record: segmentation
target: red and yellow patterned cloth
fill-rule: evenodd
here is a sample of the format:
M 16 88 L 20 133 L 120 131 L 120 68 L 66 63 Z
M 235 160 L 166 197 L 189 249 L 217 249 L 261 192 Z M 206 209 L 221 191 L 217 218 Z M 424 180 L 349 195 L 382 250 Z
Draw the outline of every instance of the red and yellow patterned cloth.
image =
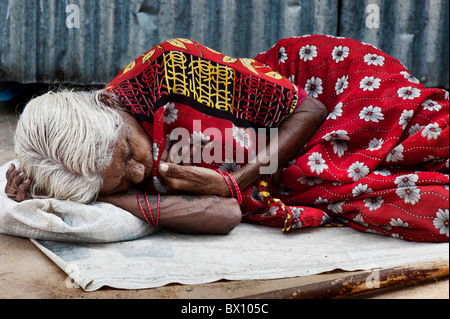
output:
M 253 60 L 231 58 L 187 39 L 175 39 L 158 45 L 131 63 L 107 86 L 107 90 L 116 95 L 118 101 L 136 117 L 153 140 L 156 164 L 161 150 L 170 146 L 169 135 L 173 129 L 181 127 L 189 131 L 192 139 L 200 139 L 203 145 L 216 141 L 212 128 L 220 131 L 224 150 L 221 162 L 208 163 L 202 162 L 197 165 L 224 170 L 235 170 L 244 165 L 256 151 L 249 133 L 250 128 L 277 128 L 308 95 L 321 101 L 328 108 L 329 116 L 306 146 L 301 145 L 283 172 L 280 185 L 274 185 L 268 175 L 242 191 L 243 199 L 242 209 L 245 221 L 281 227 L 286 231 L 298 228 L 323 225 L 332 219 L 341 221 L 360 231 L 381 234 L 416 241 L 449 241 L 448 169 L 449 165 L 448 92 L 440 89 L 425 88 L 401 63 L 371 45 L 351 39 L 327 36 L 305 36 L 281 40 L 267 52 L 260 54 Z M 155 188 L 159 191 L 168 190 L 154 175 Z M 245 154 L 242 162 L 235 162 L 236 154 Z
M 132 62 L 105 88 L 117 96 L 120 103 L 129 107 L 132 113 L 144 122 L 153 123 L 156 112 L 170 102 L 184 105 L 214 117 L 229 120 L 241 127 L 277 127 L 282 120 L 287 117 L 307 95 L 302 89 L 299 97 L 298 88 L 288 80 L 263 64 L 251 59 L 238 59 L 221 54 L 214 50 L 187 39 L 173 39 L 158 45 Z

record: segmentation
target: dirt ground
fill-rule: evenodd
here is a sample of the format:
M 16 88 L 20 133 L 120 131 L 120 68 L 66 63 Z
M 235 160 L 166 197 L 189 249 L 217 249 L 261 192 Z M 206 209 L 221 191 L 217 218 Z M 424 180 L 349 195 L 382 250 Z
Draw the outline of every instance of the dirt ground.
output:
M 62 270 L 42 253 L 27 239 L 14 237 L 0 234 L 0 298 L 4 299 L 17 298 L 38 298 L 74 298 L 79 299 L 102 298 L 129 298 L 138 299 L 143 298 L 164 299 L 175 298 L 192 299 L 208 299 L 237 298 L 285 288 L 304 286 L 336 279 L 353 274 L 358 274 L 358 272 L 352 272 L 334 271 L 312 276 L 273 280 L 235 281 L 222 281 L 206 284 L 192 286 L 173 284 L 158 288 L 139 290 L 123 290 L 104 288 L 94 292 L 85 292 L 79 288 L 68 288 L 66 281 L 68 277 Z M 376 289 L 372 292 L 355 296 L 363 298 L 392 299 L 449 299 L 449 283 L 448 278 L 418 283 L 412 282 L 399 288 L 387 289 Z M 14 158 L 12 137 L 18 118 L 16 111 L 17 102 L 7 104 L 0 102 L 0 166 Z

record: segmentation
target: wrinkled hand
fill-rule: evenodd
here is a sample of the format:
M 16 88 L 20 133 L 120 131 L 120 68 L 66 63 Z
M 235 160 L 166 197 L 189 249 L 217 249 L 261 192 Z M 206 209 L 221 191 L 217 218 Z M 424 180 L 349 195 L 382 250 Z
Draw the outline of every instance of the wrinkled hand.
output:
M 200 195 L 216 195 L 224 197 L 230 197 L 230 191 L 222 176 L 217 172 L 211 169 L 193 166 L 185 166 L 172 163 L 160 162 L 158 169 L 158 176 L 173 192 Z
M 196 160 L 198 160 L 201 155 L 205 145 L 201 145 L 199 148 L 197 145 L 189 144 L 184 144 L 181 148 L 177 146 L 173 145 L 168 149 L 170 150 L 165 149 L 162 154 L 160 160 L 164 162 L 173 163 L 186 166 L 190 166 L 194 164 Z
M 21 202 L 25 200 L 32 199 L 30 191 L 31 181 L 28 177 L 27 179 L 25 172 L 19 169 L 16 169 L 15 165 L 12 163 L 6 173 L 7 182 L 5 188 L 5 192 L 8 198 Z
M 168 150 L 166 148 L 161 155 L 160 159 L 160 163 L 158 167 L 158 176 L 173 192 L 195 195 L 215 195 L 225 197 L 229 197 L 231 194 L 229 188 L 221 175 L 217 172 L 211 169 L 195 166 L 195 161 L 201 154 L 205 145 L 199 147 L 192 144 L 187 144 L 180 148 L 173 146 Z

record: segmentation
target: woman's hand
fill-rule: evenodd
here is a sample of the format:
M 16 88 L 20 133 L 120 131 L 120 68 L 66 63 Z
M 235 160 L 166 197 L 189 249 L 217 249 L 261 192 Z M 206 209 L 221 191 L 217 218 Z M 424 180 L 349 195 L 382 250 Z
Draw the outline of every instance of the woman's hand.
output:
M 25 172 L 21 170 L 16 168 L 14 164 L 11 164 L 9 168 L 6 173 L 7 182 L 5 188 L 5 192 L 8 198 L 16 200 L 17 202 L 21 202 L 25 200 L 32 199 L 32 197 L 29 189 L 31 185 L 31 179 L 27 178 Z
M 158 176 L 173 192 L 195 195 L 215 195 L 228 198 L 231 194 L 229 189 L 221 174 L 211 169 L 193 166 L 195 155 L 203 150 L 204 144 L 200 148 L 196 147 L 191 144 L 187 144 L 182 149 L 172 146 L 169 150 L 165 149 L 162 154 L 160 159 L 160 163 L 158 167 Z
M 230 191 L 221 174 L 211 169 L 193 166 L 186 166 L 165 162 L 160 162 L 158 169 L 158 177 L 172 190 L 177 193 L 181 193 L 203 195 L 216 195 L 224 197 L 230 197 Z
M 272 175 L 273 181 L 277 184 L 281 177 L 282 168 L 294 155 L 299 153 L 301 149 L 300 145 L 305 145 L 321 125 L 328 115 L 327 110 L 321 102 L 308 96 L 302 102 L 289 117 L 284 120 L 278 128 L 278 137 L 276 141 L 272 141 L 261 151 L 257 155 L 254 162 L 249 162 L 236 171 L 232 173 L 233 177 L 241 190 L 257 180 L 264 173 L 261 169 L 271 163 L 275 155 L 277 166 L 276 173 Z M 200 149 L 188 144 L 180 148 L 171 147 L 168 151 L 164 149 L 160 161 L 161 165 L 158 169 L 158 175 L 173 191 L 195 194 L 230 196 L 230 191 L 222 176 L 213 170 L 191 166 L 198 154 L 207 145 L 202 145 Z M 180 163 L 178 166 L 172 162 Z
M 286 164 L 297 154 L 301 151 L 302 146 L 305 145 L 319 128 L 328 115 L 327 110 L 321 102 L 311 97 L 307 96 L 297 108 L 282 122 L 278 128 L 278 138 L 273 144 L 273 140 L 261 151 L 257 155 L 254 162 L 249 162 L 234 173 L 233 176 L 241 189 L 243 189 L 259 178 L 262 173 L 261 168 L 272 161 L 271 155 L 277 157 L 278 170 Z M 280 169 L 275 175 L 275 182 L 280 181 Z
M 193 234 L 227 234 L 240 223 L 242 216 L 240 208 L 236 200 L 232 198 L 226 198 L 215 196 L 202 196 L 172 195 L 167 196 L 161 195 L 159 202 L 157 196 L 153 195 L 148 195 L 146 201 L 143 195 L 139 196 L 140 204 L 139 206 L 136 194 L 124 193 L 108 196 L 98 197 L 97 201 L 104 201 L 121 208 L 129 212 L 142 220 L 146 221 L 144 213 L 150 218 L 150 211 L 146 203 L 149 203 L 153 217 L 158 218 L 157 211 L 160 210 L 158 225 L 178 232 Z

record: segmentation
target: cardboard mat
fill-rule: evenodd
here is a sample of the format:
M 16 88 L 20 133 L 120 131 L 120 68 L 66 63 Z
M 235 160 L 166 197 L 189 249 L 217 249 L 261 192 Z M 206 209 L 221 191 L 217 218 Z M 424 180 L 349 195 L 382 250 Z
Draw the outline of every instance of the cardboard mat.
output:
M 126 289 L 140 289 L 158 287 L 171 283 L 192 284 L 208 283 L 222 279 L 234 280 L 275 279 L 311 275 L 338 269 L 349 271 L 399 266 L 405 264 L 449 257 L 449 243 L 417 243 L 371 234 L 364 234 L 347 227 L 329 227 L 306 229 L 290 234 L 283 234 L 279 229 L 247 224 L 241 224 L 227 236 L 201 235 L 188 235 L 164 231 L 137 240 L 103 244 L 75 244 L 47 241 L 31 241 L 72 278 L 76 284 L 86 291 L 94 291 L 104 286 Z

